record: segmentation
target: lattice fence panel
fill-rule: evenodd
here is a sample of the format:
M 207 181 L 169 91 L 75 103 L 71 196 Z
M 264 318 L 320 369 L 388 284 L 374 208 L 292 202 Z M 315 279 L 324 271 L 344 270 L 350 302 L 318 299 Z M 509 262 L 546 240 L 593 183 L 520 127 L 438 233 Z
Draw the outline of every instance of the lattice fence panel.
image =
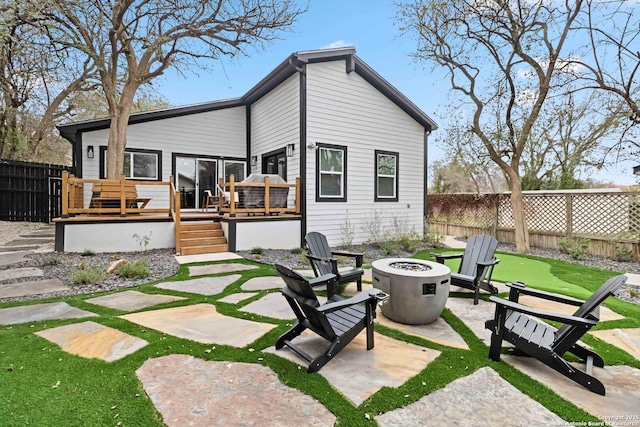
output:
M 489 195 L 455 194 L 439 194 L 435 195 L 429 195 L 427 204 L 428 210 L 428 221 L 446 222 L 450 224 L 488 228 L 492 228 L 495 224 L 496 211 L 495 204 L 495 196 Z
M 631 223 L 638 224 L 639 218 L 638 219 L 637 195 L 632 195 L 624 193 L 617 194 L 596 194 L 574 195 L 573 200 L 572 225 L 572 232 L 576 234 L 581 234 L 603 236 L 614 236 L 623 237 L 632 230 Z M 630 206 L 634 206 L 633 211 Z
M 566 233 L 567 219 L 567 197 L 563 195 L 526 195 L 523 197 L 528 228 L 532 231 L 542 231 Z
M 510 198 L 507 196 L 501 198 L 499 202 L 498 217 L 498 228 L 515 228 L 515 223 L 513 218 L 512 209 Z

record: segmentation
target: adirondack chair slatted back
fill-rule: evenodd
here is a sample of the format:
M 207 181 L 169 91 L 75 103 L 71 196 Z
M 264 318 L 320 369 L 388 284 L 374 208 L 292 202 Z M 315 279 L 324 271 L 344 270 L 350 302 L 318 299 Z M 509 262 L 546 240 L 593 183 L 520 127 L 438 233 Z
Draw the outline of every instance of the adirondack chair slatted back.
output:
M 612 278 L 607 281 L 582 304 L 573 315 L 574 317 L 589 318 L 595 320 L 599 320 L 598 310 L 600 305 L 610 296 L 614 294 L 627 280 L 626 276 L 621 275 Z M 561 354 L 569 350 L 577 340 L 587 332 L 588 328 L 564 324 L 555 334 L 555 339 L 552 347 L 557 353 Z
M 476 264 L 479 262 L 488 262 L 492 260 L 498 245 L 498 241 L 493 237 L 485 235 L 476 235 L 469 238 L 467 242 L 465 251 L 459 268 L 458 273 L 470 276 L 476 276 Z M 488 267 L 485 267 L 481 273 L 480 280 L 484 279 L 487 272 Z
M 310 232 L 304 237 L 308 252 L 314 256 L 324 258 L 332 258 L 331 248 L 328 243 L 326 236 L 318 232 Z M 312 266 L 316 275 L 319 276 L 326 274 L 332 273 L 332 268 L 330 262 L 311 261 Z
M 317 311 L 320 304 L 314 291 L 307 279 L 298 273 L 281 265 L 276 264 L 275 268 L 284 281 L 287 287 L 293 294 L 292 296 L 284 294 L 287 300 L 301 323 L 308 321 L 310 325 L 311 329 L 331 341 L 336 335 L 325 315 Z

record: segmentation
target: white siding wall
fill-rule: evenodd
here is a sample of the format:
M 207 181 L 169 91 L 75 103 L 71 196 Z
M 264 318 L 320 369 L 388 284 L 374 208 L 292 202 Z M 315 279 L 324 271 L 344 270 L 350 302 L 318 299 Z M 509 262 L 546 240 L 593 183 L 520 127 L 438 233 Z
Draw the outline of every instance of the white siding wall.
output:
M 179 153 L 218 156 L 246 158 L 246 124 L 245 107 L 235 107 L 130 125 L 127 131 L 127 148 L 162 150 L 162 180 L 167 182 L 172 174 L 172 153 Z M 109 128 L 84 133 L 82 142 L 83 164 L 83 177 L 89 179 L 99 178 L 99 145 L 107 146 Z M 148 207 L 168 207 L 168 189 L 164 187 L 149 187 L 138 187 L 138 192 L 141 197 L 152 197 Z M 93 159 L 86 159 L 86 148 L 89 144 L 94 146 L 95 154 Z M 85 194 L 87 204 L 89 194 Z
M 424 128 L 381 93 L 354 72 L 347 74 L 345 61 L 333 61 L 307 65 L 307 142 L 333 144 L 347 147 L 347 202 L 316 202 L 316 150 L 307 149 L 307 231 L 318 231 L 327 235 L 330 245 L 342 245 L 347 214 L 354 233 L 354 243 L 360 243 L 368 240 L 370 234 L 363 230 L 363 225 L 372 219 L 375 211 L 379 213 L 385 226 L 389 227 L 394 217 L 406 223 L 422 235 L 423 225 Z M 374 202 L 374 187 L 375 149 L 399 152 L 399 202 Z
M 291 143 L 295 144 L 295 149 L 292 157 L 287 158 L 287 182 L 294 183 L 299 174 L 300 149 L 299 144 L 300 137 L 299 108 L 300 104 L 299 91 L 299 74 L 295 73 L 294 75 L 257 101 L 251 107 L 251 155 L 258 157 L 256 166 L 251 170 L 260 174 L 262 166 L 262 155 L 285 147 Z M 294 193 L 290 191 L 289 204 L 294 203 Z

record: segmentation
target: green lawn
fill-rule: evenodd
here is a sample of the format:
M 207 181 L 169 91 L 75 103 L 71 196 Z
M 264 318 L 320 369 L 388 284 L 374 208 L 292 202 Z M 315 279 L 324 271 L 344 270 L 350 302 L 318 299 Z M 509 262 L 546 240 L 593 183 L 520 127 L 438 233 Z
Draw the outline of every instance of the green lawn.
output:
M 464 323 L 446 309 L 442 316 L 466 341 L 470 349 L 462 350 L 440 345 L 377 324 L 376 331 L 394 338 L 441 351 L 441 355 L 416 376 L 398 388 L 383 388 L 357 408 L 318 374 L 308 374 L 293 363 L 271 354 L 260 351 L 274 344 L 278 336 L 287 330 L 290 322 L 252 315 L 239 311 L 243 306 L 277 290 L 263 291 L 237 305 L 217 301 L 232 293 L 241 292 L 240 285 L 254 276 L 276 275 L 272 267 L 245 261 L 236 261 L 260 267 L 255 270 L 237 272 L 243 277 L 219 294 L 210 297 L 158 289 L 149 284 L 135 288 L 143 292 L 184 296 L 186 300 L 150 307 L 154 309 L 201 303 L 215 304 L 217 310 L 225 315 L 251 319 L 278 325 L 275 329 L 243 348 L 220 345 L 207 345 L 163 334 L 118 318 L 125 312 L 89 304 L 84 300 L 97 294 L 42 300 L 25 303 L 1 303 L 0 308 L 45 302 L 64 301 L 76 307 L 89 310 L 100 315 L 89 319 L 148 341 L 149 345 L 120 360 L 109 363 L 96 359 L 86 359 L 63 352 L 58 346 L 33 333 L 45 329 L 86 320 L 75 319 L 37 322 L 0 327 L 0 424 L 4 426 L 162 426 L 162 420 L 136 378 L 135 371 L 147 359 L 175 353 L 188 354 L 207 360 L 234 361 L 262 364 L 271 368 L 284 383 L 312 396 L 332 412 L 341 426 L 376 425 L 373 416 L 411 403 L 461 377 L 468 375 L 483 366 L 489 366 L 517 388 L 568 421 L 594 421 L 598 420 L 504 362 L 496 363 L 488 359 L 488 347 L 469 330 Z M 615 272 L 587 268 L 557 261 L 500 253 L 499 257 L 502 261 L 495 270 L 494 278 L 501 281 L 518 280 L 527 282 L 531 286 L 583 298 Z M 640 327 L 640 306 L 609 299 L 607 306 L 627 317 L 623 320 L 601 323 L 596 328 Z M 640 362 L 621 350 L 592 337 L 586 337 L 585 341 L 603 355 L 607 365 L 625 364 L 640 368 Z M 181 267 L 177 275 L 166 280 L 182 280 L 188 276 L 186 265 Z M 416 257 L 428 259 L 428 252 L 420 252 Z

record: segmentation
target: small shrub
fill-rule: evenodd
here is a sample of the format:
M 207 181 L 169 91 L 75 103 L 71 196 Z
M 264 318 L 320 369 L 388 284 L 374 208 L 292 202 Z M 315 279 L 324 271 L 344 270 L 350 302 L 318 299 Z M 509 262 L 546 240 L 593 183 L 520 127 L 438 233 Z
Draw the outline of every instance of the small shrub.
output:
M 62 258 L 56 255 L 53 255 L 48 257 L 44 258 L 42 262 L 43 266 L 55 266 L 60 265 L 62 262 Z
M 418 249 L 420 242 L 416 235 L 413 236 L 409 235 L 408 236 L 404 236 L 401 238 L 399 243 L 406 252 L 413 253 Z
M 254 259 L 258 260 L 262 258 L 262 255 L 260 254 L 254 254 Z
M 144 260 L 139 260 L 132 263 L 127 263 L 122 265 L 117 268 L 116 273 L 120 277 L 140 279 L 145 278 L 149 276 L 151 272 L 149 266 L 148 261 L 143 259 Z
M 424 238 L 425 242 L 429 244 L 435 248 L 440 248 L 444 247 L 444 244 L 445 236 L 437 232 L 428 232 L 425 236 Z
M 589 240 L 585 238 L 581 237 L 573 237 L 559 240 L 559 246 L 574 259 L 579 260 L 584 259 L 588 249 Z
M 614 253 L 612 259 L 619 262 L 629 262 L 633 259 L 634 255 L 633 250 L 626 245 L 620 244 L 616 244 L 614 248 Z
M 639 293 L 636 291 L 632 289 L 629 289 L 630 296 L 633 298 L 634 298 L 638 297 Z
M 81 254 L 81 256 L 95 256 L 96 254 L 96 252 L 94 250 L 90 249 L 85 249 Z
M 136 240 L 139 245 L 140 249 L 140 251 L 143 251 L 143 245 L 146 252 L 149 243 L 151 239 L 152 231 L 150 231 L 148 235 L 141 236 L 136 233 L 132 234 L 132 238 Z
M 342 230 L 341 238 L 343 246 L 350 248 L 353 244 L 355 233 L 355 228 L 354 224 L 350 221 L 348 209 L 345 216 L 345 222 L 341 226 L 341 232 Z
M 371 216 L 364 219 L 362 227 L 363 231 L 368 235 L 368 241 L 376 246 L 381 247 L 383 239 L 383 224 L 384 220 L 380 212 L 376 210 L 374 210 Z
M 291 253 L 295 255 L 303 254 L 304 253 L 304 249 L 300 247 L 296 247 L 291 249 L 290 252 Z
M 98 266 L 84 267 L 82 264 L 78 269 L 71 273 L 71 282 L 75 284 L 94 284 L 98 283 L 103 280 L 106 276 L 106 272 L 102 267 Z
M 308 265 L 309 263 L 309 261 L 305 253 L 302 253 L 298 254 L 298 263 L 302 265 Z
M 390 255 L 394 253 L 400 246 L 401 245 L 397 242 L 392 240 L 387 240 L 382 243 L 382 249 L 385 255 Z
M 264 251 L 263 248 L 259 247 L 255 247 L 250 250 L 250 252 L 251 254 L 256 255 L 262 255 Z

